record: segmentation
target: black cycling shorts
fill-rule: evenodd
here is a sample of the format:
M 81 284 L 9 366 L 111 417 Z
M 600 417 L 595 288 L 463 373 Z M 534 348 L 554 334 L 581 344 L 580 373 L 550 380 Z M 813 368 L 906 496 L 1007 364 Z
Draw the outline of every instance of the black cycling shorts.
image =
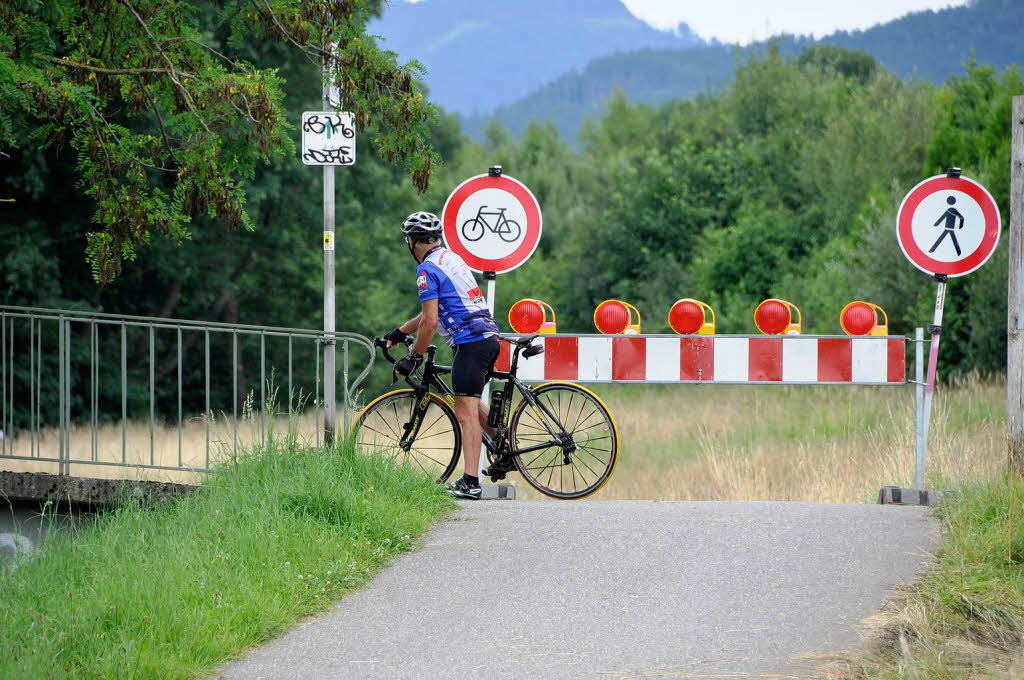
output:
M 455 396 L 474 397 L 480 397 L 487 380 L 487 374 L 493 367 L 499 354 L 500 345 L 498 339 L 492 336 L 478 341 L 454 346 L 454 357 L 452 367 L 452 385 Z

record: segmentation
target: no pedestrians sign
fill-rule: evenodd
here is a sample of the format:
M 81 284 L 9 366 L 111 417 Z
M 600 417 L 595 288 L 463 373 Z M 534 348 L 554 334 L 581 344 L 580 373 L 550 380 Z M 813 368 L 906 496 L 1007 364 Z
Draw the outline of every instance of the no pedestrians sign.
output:
M 922 181 L 907 194 L 899 209 L 897 220 L 897 237 L 903 253 L 919 269 L 929 274 L 959 277 L 977 270 L 991 257 L 998 243 L 1001 230 L 999 211 L 991 195 L 980 183 L 962 176 L 939 175 Z

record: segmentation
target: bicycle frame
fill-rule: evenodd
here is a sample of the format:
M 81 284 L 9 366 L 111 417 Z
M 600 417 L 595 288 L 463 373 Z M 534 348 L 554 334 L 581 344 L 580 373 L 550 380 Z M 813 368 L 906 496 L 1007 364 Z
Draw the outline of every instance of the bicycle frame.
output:
M 491 371 L 489 379 L 504 381 L 503 389 L 506 395 L 503 405 L 503 412 L 494 439 L 482 430 L 482 442 L 490 454 L 497 459 L 502 452 L 502 444 L 512 445 L 509 439 L 509 428 L 512 408 L 509 396 L 514 387 L 539 416 L 541 411 L 547 418 L 538 418 L 553 440 L 522 448 L 510 449 L 508 455 L 520 455 L 556 446 L 561 447 L 565 453 L 572 453 L 576 448 L 571 436 L 564 426 L 545 404 L 537 400 L 528 386 L 516 376 L 519 356 L 524 348 L 516 345 L 513 353 L 509 372 Z M 429 404 L 429 398 L 425 398 L 432 386 L 450 405 L 454 404 L 454 392 L 441 376 L 451 373 L 452 367 L 433 363 L 436 346 L 431 345 L 427 350 L 422 382 L 412 375 L 406 376 L 405 380 L 415 391 L 415 411 L 411 420 L 406 424 L 402 442 L 415 440 Z M 394 362 L 385 344 L 378 343 L 388 361 Z M 557 433 L 552 426 L 552 422 L 558 428 Z
M 483 211 L 488 206 L 481 206 L 478 210 L 476 218 L 479 221 L 492 233 L 499 233 L 500 227 L 508 221 L 506 214 L 506 208 L 499 208 L 493 211 Z M 498 218 L 497 222 L 492 226 L 483 216 L 494 216 Z

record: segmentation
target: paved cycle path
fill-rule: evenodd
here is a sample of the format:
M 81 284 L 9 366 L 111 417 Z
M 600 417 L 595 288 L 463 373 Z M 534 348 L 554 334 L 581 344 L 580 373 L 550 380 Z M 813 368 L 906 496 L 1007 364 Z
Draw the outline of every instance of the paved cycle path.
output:
M 884 602 L 892 587 L 909 580 L 924 567 L 938 537 L 938 522 L 920 507 L 786 503 L 604 501 L 467 503 L 426 536 L 424 546 L 399 558 L 370 584 L 341 601 L 335 608 L 224 668 L 224 680 L 335 678 L 371 679 L 494 678 L 506 679 L 806 677 L 811 673 L 801 655 L 848 648 L 859 640 L 858 623 Z

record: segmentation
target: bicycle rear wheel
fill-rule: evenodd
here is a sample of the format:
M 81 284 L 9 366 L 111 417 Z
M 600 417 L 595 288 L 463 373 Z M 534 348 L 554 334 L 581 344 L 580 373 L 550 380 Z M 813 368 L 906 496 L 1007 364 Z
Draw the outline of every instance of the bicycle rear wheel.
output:
M 608 481 L 617 462 L 618 444 L 617 428 L 609 410 L 593 392 L 579 385 L 568 383 L 548 383 L 532 389 L 532 394 L 557 419 L 557 423 L 542 409 L 529 408 L 526 399 L 520 401 L 511 419 L 510 435 L 513 448 L 518 449 L 553 442 L 549 447 L 512 457 L 516 466 L 527 482 L 546 495 L 562 499 L 576 499 L 592 495 Z M 549 428 L 557 433 L 564 429 L 572 438 L 576 451 L 567 451 L 553 441 Z
M 461 430 L 453 410 L 441 397 L 433 393 L 425 395 L 430 399 L 417 423 L 417 399 L 415 390 L 405 388 L 382 395 L 369 404 L 360 415 L 354 427 L 353 439 L 365 453 L 380 455 L 406 463 L 425 474 L 438 483 L 444 482 L 456 468 L 461 452 Z M 402 440 L 413 427 L 418 428 L 412 438 L 403 445 Z

